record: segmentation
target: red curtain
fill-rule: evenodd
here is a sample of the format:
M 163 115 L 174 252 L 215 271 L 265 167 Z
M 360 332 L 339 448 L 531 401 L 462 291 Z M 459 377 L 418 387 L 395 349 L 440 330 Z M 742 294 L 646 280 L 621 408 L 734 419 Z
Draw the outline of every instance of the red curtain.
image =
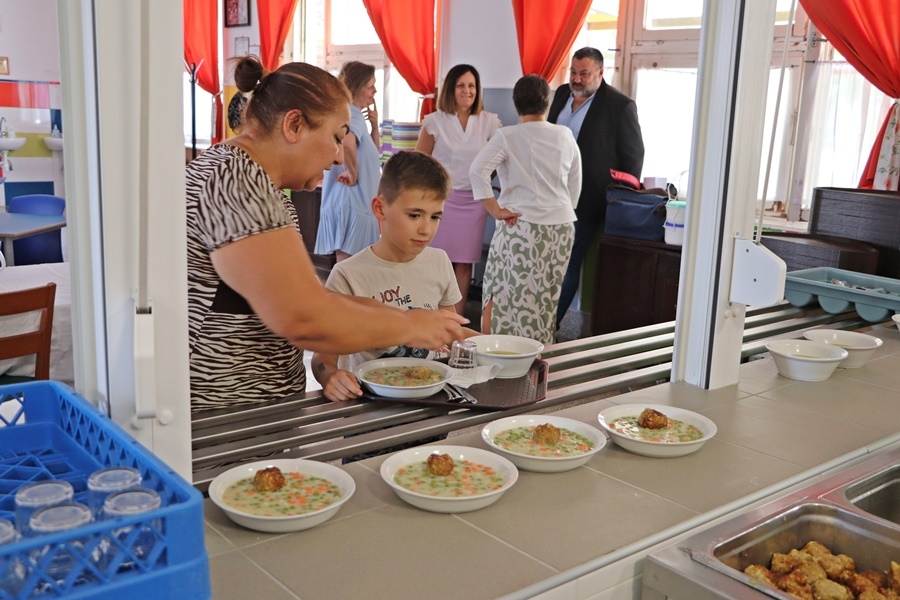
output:
M 201 89 L 213 95 L 214 99 L 214 123 L 212 143 L 217 143 L 224 138 L 222 102 L 219 78 L 218 43 L 218 1 L 204 0 L 183 0 L 184 35 L 184 59 L 187 67 L 199 65 L 197 73 L 197 83 Z
M 260 43 L 260 58 L 264 67 L 272 72 L 280 66 L 279 59 L 282 53 L 284 44 L 291 25 L 292 19 L 298 0 L 257 0 L 257 10 L 259 23 Z
M 426 97 L 423 102 L 420 118 L 435 111 L 434 96 L 436 92 L 436 50 L 438 39 L 436 32 L 440 30 L 438 22 L 440 11 L 435 12 L 436 0 L 363 0 L 374 27 L 391 63 L 408 84 L 412 90 Z
M 881 0 L 799 0 L 814 25 L 845 58 L 856 69 L 870 82 L 883 92 L 893 98 L 900 98 L 900 3 Z M 885 121 L 882 130 L 874 145 L 865 171 L 859 184 L 860 188 L 872 188 L 875 175 L 875 170 L 890 115 L 896 111 L 892 109 Z
M 550 81 L 563 64 L 583 24 L 591 5 L 591 0 L 560 0 L 546 1 L 524 0 L 512 0 L 517 32 L 520 58 L 523 75 L 538 74 Z

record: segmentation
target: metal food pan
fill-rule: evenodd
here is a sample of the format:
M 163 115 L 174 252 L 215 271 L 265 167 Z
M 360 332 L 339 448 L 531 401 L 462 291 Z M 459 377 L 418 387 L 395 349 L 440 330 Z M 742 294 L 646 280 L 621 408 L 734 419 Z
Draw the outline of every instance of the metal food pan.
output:
M 852 505 L 865 512 L 898 525 L 900 525 L 900 464 L 892 467 L 847 486 L 843 493 L 846 498 Z
M 820 542 L 836 554 L 842 553 L 854 558 L 858 571 L 869 570 L 888 571 L 891 560 L 900 561 L 900 529 L 894 529 L 875 520 L 837 506 L 815 502 L 805 502 L 789 506 L 755 523 L 748 523 L 740 519 L 726 522 L 709 531 L 717 536 L 706 547 L 689 549 L 692 558 L 775 598 L 791 598 L 787 594 L 749 577 L 742 571 L 752 563 L 769 567 L 773 553 L 789 553 L 791 549 L 800 549 L 810 541 Z

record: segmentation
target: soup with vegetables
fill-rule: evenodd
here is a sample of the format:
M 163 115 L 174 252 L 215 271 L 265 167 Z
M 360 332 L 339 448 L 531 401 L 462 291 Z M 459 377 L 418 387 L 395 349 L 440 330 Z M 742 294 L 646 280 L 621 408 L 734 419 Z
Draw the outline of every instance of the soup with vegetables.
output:
M 293 472 L 285 472 L 286 485 L 275 491 L 257 491 L 252 477 L 242 479 L 226 488 L 222 495 L 223 502 L 231 507 L 252 515 L 274 517 L 299 515 L 323 509 L 339 500 L 342 496 L 340 487 L 326 479 L 320 477 Z
M 445 378 L 443 373 L 430 367 L 420 366 L 403 366 L 376 368 L 363 373 L 363 378 L 367 381 L 376 384 L 403 387 L 424 386 L 441 382 Z
M 534 426 L 526 426 L 511 429 L 498 433 L 493 439 L 493 443 L 499 447 L 512 452 L 530 456 L 556 458 L 580 455 L 593 450 L 594 446 L 588 438 L 565 428 L 560 428 L 560 437 L 558 443 L 551 445 L 536 443 L 533 438 Z
M 704 435 L 697 427 L 676 419 L 668 418 L 668 426 L 657 429 L 644 428 L 638 425 L 638 416 L 617 418 L 608 425 L 617 432 L 628 437 L 635 439 L 654 442 L 671 443 L 689 442 L 701 439 Z
M 430 474 L 425 461 L 410 464 L 397 470 L 393 479 L 395 483 L 410 491 L 431 496 L 452 498 L 457 497 L 469 497 L 487 493 L 498 489 L 504 485 L 504 479 L 491 467 L 465 460 L 457 460 L 451 473 L 445 476 Z

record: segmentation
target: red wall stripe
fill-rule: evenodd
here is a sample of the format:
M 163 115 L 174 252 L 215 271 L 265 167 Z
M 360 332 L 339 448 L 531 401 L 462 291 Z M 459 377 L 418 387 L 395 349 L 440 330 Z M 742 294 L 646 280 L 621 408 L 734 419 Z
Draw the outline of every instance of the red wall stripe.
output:
M 43 82 L 11 81 L 0 81 L 0 107 L 7 108 L 50 108 L 49 95 L 49 83 Z

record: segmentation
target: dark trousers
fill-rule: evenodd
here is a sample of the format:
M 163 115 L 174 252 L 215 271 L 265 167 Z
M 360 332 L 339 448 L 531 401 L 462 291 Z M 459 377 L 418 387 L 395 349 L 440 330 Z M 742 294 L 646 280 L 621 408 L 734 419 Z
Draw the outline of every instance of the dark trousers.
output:
M 573 301 L 578 290 L 582 265 L 596 233 L 602 229 L 602 223 L 585 221 L 580 219 L 575 222 L 574 244 L 562 285 L 557 314 L 557 329 Z

